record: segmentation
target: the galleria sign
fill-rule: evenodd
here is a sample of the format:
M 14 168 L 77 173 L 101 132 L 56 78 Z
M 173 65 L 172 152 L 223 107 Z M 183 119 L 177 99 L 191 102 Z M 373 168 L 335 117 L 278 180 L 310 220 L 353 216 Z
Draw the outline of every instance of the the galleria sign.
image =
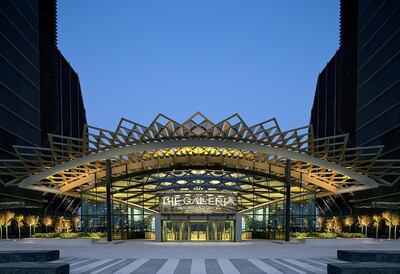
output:
M 232 206 L 236 206 L 236 200 L 231 196 L 225 196 L 221 197 L 215 196 L 201 196 L 197 195 L 193 197 L 191 196 L 186 196 L 182 198 L 178 195 L 173 195 L 175 196 L 168 196 L 162 197 L 162 203 L 165 205 L 175 206 L 186 205 L 186 206 L 191 205 L 202 205 L 219 206 L 226 207 L 231 205 Z
M 199 214 L 222 213 L 232 213 L 236 211 L 237 207 L 237 199 L 236 195 L 226 194 L 192 193 L 188 194 L 166 194 L 160 197 L 160 211 L 166 213 L 183 213 L 187 214 L 194 213 Z

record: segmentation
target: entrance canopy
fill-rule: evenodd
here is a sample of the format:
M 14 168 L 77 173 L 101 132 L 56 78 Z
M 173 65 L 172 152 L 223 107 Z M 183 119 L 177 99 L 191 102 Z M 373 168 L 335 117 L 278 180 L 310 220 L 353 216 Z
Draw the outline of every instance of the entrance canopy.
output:
M 114 132 L 90 126 L 86 127 L 85 137 L 81 139 L 54 135 L 49 135 L 49 147 L 36 147 L 14 146 L 16 159 L 1 160 L 0 173 L 4 179 L 3 184 L 63 195 L 78 197 L 83 193 L 88 193 L 96 187 L 98 191 L 105 180 L 105 159 L 111 159 L 113 180 L 116 188 L 120 182 L 132 178 L 140 183 L 135 186 L 154 192 L 160 192 L 171 188 L 171 184 L 178 185 L 175 174 L 196 170 L 200 172 L 225 172 L 236 176 L 252 174 L 253 184 L 246 184 L 254 187 L 254 182 L 262 182 L 259 186 L 278 194 L 275 188 L 268 186 L 264 178 L 268 178 L 268 182 L 282 182 L 285 172 L 285 161 L 291 159 L 291 180 L 294 187 L 299 186 L 320 196 L 337 194 L 367 189 L 394 183 L 390 178 L 399 177 L 400 167 L 397 161 L 380 158 L 383 146 L 363 147 L 349 147 L 347 134 L 317 139 L 313 138 L 312 125 L 285 131 L 281 129 L 274 118 L 251 126 L 247 125 L 239 115 L 235 114 L 217 123 L 213 122 L 200 113 L 196 113 L 182 124 L 161 114 L 147 127 L 123 118 Z M 208 188 L 221 187 L 229 190 L 229 180 L 215 179 L 214 185 L 208 180 Z M 243 198 L 245 188 L 236 189 Z M 175 176 L 175 181 L 167 180 L 169 176 Z M 190 191 L 197 185 L 191 181 Z M 240 180 L 241 185 L 247 185 Z M 158 176 L 156 181 L 153 176 Z

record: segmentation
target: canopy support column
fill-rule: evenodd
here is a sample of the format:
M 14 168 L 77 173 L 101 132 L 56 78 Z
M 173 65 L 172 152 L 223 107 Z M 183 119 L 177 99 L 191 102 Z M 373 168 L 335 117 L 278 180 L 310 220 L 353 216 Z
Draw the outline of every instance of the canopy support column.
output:
M 291 161 L 289 158 L 286 161 L 285 174 L 285 186 L 286 190 L 285 197 L 285 241 L 289 241 L 290 239 L 290 219 L 291 195 L 291 191 L 290 186 L 291 186 L 290 182 L 291 176 Z
M 110 242 L 112 241 L 112 219 L 111 214 L 112 210 L 111 199 L 111 195 L 112 175 L 110 159 L 106 159 L 106 221 L 107 237 L 107 241 Z

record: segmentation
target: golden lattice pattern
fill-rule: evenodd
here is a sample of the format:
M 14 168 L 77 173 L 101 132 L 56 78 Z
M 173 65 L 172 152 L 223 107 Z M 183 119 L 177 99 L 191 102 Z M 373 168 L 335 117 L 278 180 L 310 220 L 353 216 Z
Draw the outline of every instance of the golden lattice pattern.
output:
M 86 125 L 84 139 L 79 139 L 49 134 L 49 148 L 38 147 L 14 146 L 15 159 L 0 160 L 0 176 L 4 185 L 15 185 L 25 178 L 69 161 L 108 150 L 157 142 L 201 139 L 208 140 L 231 141 L 246 144 L 254 144 L 276 148 L 314 157 L 346 168 L 374 179 L 377 183 L 389 185 L 395 183 L 400 176 L 399 160 L 389 160 L 381 158 L 383 146 L 365 147 L 349 147 L 347 134 L 317 139 L 313 138 L 311 125 L 285 131 L 281 130 L 275 118 L 251 126 L 247 125 L 237 113 L 217 123 L 213 122 L 202 114 L 198 112 L 182 123 L 178 122 L 160 113 L 149 126 L 144 126 L 126 119 L 122 117 L 115 131 L 111 131 Z M 119 156 L 112 159 L 113 174 L 117 175 L 127 171 L 138 171 L 170 166 L 177 163 L 206 164 L 214 163 L 282 176 L 284 175 L 285 158 L 281 156 L 227 147 L 188 146 L 153 150 Z M 98 180 L 105 176 L 105 166 L 104 159 L 98 159 L 51 175 L 34 184 L 66 192 L 88 187 L 96 174 Z M 294 159 L 292 165 L 292 179 L 299 181 L 306 178 L 322 191 L 326 191 L 352 187 L 364 184 L 350 177 L 316 164 Z

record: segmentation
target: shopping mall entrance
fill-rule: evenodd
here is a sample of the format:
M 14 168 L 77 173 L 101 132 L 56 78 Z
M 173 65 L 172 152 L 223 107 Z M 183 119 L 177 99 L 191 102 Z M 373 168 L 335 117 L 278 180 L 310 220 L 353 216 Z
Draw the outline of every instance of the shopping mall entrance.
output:
M 207 220 L 166 220 L 162 221 L 162 241 L 234 241 L 234 230 L 235 228 L 233 220 L 213 219 Z

